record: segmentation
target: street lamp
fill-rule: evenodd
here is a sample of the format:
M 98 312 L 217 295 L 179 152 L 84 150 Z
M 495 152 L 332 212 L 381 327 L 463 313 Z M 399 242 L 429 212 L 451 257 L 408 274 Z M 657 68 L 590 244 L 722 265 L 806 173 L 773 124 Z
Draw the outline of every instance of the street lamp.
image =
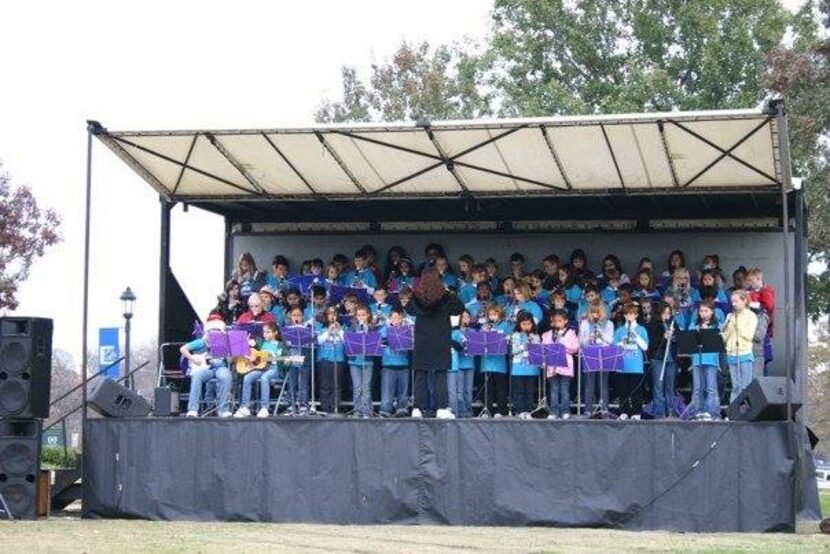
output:
M 133 314 L 133 308 L 136 297 L 129 286 L 121 294 L 120 299 L 122 303 L 122 311 L 125 322 L 125 355 L 124 353 L 125 369 L 124 374 L 128 376 L 130 369 L 130 333 L 131 329 L 130 325 Z M 129 388 L 133 389 L 133 380 L 131 376 L 125 379 L 125 385 Z

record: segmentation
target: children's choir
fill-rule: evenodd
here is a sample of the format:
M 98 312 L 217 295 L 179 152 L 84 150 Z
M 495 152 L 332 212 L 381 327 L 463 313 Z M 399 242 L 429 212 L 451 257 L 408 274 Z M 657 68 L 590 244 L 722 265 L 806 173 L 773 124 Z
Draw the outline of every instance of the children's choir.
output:
M 711 420 L 720 418 L 724 375 L 728 373 L 733 401 L 753 378 L 761 376 L 770 358 L 775 304 L 774 288 L 764 284 L 762 270 L 740 268 L 733 272 L 731 288 L 716 255 L 705 256 L 698 270 L 689 267 L 681 250 L 672 251 L 664 271 L 655 268 L 651 258 L 643 258 L 629 279 L 618 256 L 606 255 L 598 272 L 590 271 L 585 251 L 575 249 L 564 264 L 557 255 L 545 256 L 539 269 L 529 270 L 521 252 L 510 255 L 508 273 L 500 274 L 498 262 L 492 258 L 479 262 L 465 253 L 452 264 L 440 244 L 428 244 L 423 262 L 417 265 L 400 246 L 390 248 L 382 270 L 373 247 L 365 245 L 350 258 L 338 254 L 326 265 L 320 258 L 303 262 L 298 274 L 292 274 L 290 260 L 278 254 L 267 273 L 259 270 L 251 253 L 243 254 L 206 326 L 206 332 L 234 324 L 261 324 L 262 332 L 254 348 L 266 353 L 268 365 L 243 374 L 236 413 L 231 411 L 233 373 L 226 360 L 208 357 L 206 340 L 201 337 L 181 347 L 193 378 L 187 416 L 199 415 L 204 384 L 215 382 L 219 417 L 309 413 L 313 368 L 321 413 L 339 414 L 343 391 L 350 385 L 354 417 L 374 416 L 373 381 L 380 379 L 379 415 L 391 417 L 411 414 L 411 352 L 394 349 L 387 339 L 392 330 L 415 326 L 418 321 L 405 311 L 424 268 L 435 267 L 443 285 L 466 306 L 451 332 L 451 367 L 435 376 L 446 377 L 451 417 L 515 415 L 524 420 L 541 414 L 553 419 L 569 419 L 575 408 L 575 380 L 581 375 L 583 414 L 611 418 L 611 400 L 616 400 L 615 416 L 622 419 L 677 417 Z M 715 328 L 722 335 L 724 350 L 680 356 L 676 339 L 681 331 Z M 507 355 L 467 353 L 467 332 L 472 329 L 499 332 L 509 346 Z M 623 360 L 616 371 L 581 371 L 585 348 L 617 346 Z M 346 355 L 346 333 L 376 332 L 382 337 L 382 352 L 377 355 Z M 530 344 L 562 344 L 567 360 L 560 366 L 541 366 L 530 361 Z M 684 369 L 692 376 L 691 397 L 678 395 L 677 385 Z M 299 328 L 310 329 L 314 346 L 289 342 Z M 271 397 L 272 382 L 284 379 L 284 408 Z M 253 400 L 255 384 L 259 387 L 259 402 Z M 479 400 L 483 410 L 473 413 Z

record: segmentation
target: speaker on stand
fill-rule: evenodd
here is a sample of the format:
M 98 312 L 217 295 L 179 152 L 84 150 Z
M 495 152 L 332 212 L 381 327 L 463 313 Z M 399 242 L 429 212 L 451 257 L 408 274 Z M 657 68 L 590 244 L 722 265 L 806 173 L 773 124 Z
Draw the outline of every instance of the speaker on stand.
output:
M 16 420 L 2 419 L 0 423 L 0 519 L 34 519 L 37 514 L 36 504 L 37 478 L 40 470 L 41 424 L 40 420 Z

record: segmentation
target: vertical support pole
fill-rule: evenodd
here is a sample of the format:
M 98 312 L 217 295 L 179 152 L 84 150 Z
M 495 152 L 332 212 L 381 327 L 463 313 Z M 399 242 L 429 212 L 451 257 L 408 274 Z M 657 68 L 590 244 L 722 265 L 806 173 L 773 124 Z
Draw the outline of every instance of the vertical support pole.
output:
M 86 180 L 85 217 L 84 258 L 83 290 L 82 327 L 82 358 L 81 362 L 82 382 L 82 450 L 85 446 L 86 442 L 87 398 L 88 374 L 88 347 L 87 343 L 88 333 L 89 293 L 89 273 L 91 217 L 92 169 L 92 158 L 93 136 L 101 126 L 97 122 L 87 121 L 87 157 Z M 87 506 L 84 500 L 86 487 L 82 486 L 81 493 L 82 506 Z M 83 463 L 80 469 L 82 483 L 86 482 L 84 478 Z
M 83 386 L 82 391 L 82 418 L 84 425 L 87 418 L 87 409 L 86 405 L 87 399 L 88 371 L 88 346 L 87 342 L 88 334 L 89 298 L 89 276 L 91 217 L 92 169 L 92 160 L 93 136 L 100 127 L 98 123 L 91 121 L 87 121 L 87 155 L 86 178 L 85 219 L 84 258 L 82 326 L 82 355 L 81 366 Z
M 167 342 L 167 312 L 166 308 L 167 286 L 170 263 L 171 212 L 174 205 L 175 204 L 160 196 L 160 251 L 159 274 L 159 312 L 158 335 L 158 344 L 161 345 Z
M 231 277 L 233 265 L 232 254 L 233 256 L 232 247 L 232 230 L 233 226 L 229 218 L 226 215 L 224 219 L 225 227 L 224 254 L 224 280 L 221 286 L 224 287 L 224 285 Z
M 795 190 L 794 195 L 795 205 L 794 270 L 795 352 L 794 356 L 796 365 L 802 369 L 796 372 L 795 385 L 802 403 L 802 409 L 795 415 L 798 422 L 808 421 L 809 404 L 806 400 L 807 340 L 808 326 L 806 288 L 808 259 L 807 244 L 807 228 L 805 198 L 807 180 L 803 178 L 801 188 Z
M 130 390 L 135 390 L 133 374 L 131 376 L 131 343 L 130 339 L 131 335 L 131 318 L 125 318 L 125 350 L 124 357 L 125 368 L 124 370 L 125 384 Z
M 788 126 L 783 101 L 776 104 L 776 116 L 777 132 L 782 181 L 781 186 L 782 216 L 782 228 L 784 279 L 784 300 L 785 350 L 785 373 L 788 378 L 786 382 L 786 391 L 787 413 L 788 419 L 792 418 L 791 391 L 791 384 L 796 368 L 794 367 L 792 325 L 791 284 L 791 273 L 793 266 L 790 262 L 789 223 L 789 210 L 787 190 L 792 184 L 792 174 L 788 136 Z

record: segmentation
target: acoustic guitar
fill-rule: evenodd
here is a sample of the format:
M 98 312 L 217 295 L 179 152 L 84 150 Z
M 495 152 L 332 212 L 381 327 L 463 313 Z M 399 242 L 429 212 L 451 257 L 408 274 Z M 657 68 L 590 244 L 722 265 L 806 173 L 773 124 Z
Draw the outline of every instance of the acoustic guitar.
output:
M 251 348 L 251 352 L 250 359 L 246 357 L 238 357 L 234 359 L 235 372 L 240 375 L 244 375 L 252 371 L 265 369 L 271 362 L 285 362 L 293 364 L 302 364 L 306 357 L 302 355 L 293 355 L 274 357 L 271 353 Z

